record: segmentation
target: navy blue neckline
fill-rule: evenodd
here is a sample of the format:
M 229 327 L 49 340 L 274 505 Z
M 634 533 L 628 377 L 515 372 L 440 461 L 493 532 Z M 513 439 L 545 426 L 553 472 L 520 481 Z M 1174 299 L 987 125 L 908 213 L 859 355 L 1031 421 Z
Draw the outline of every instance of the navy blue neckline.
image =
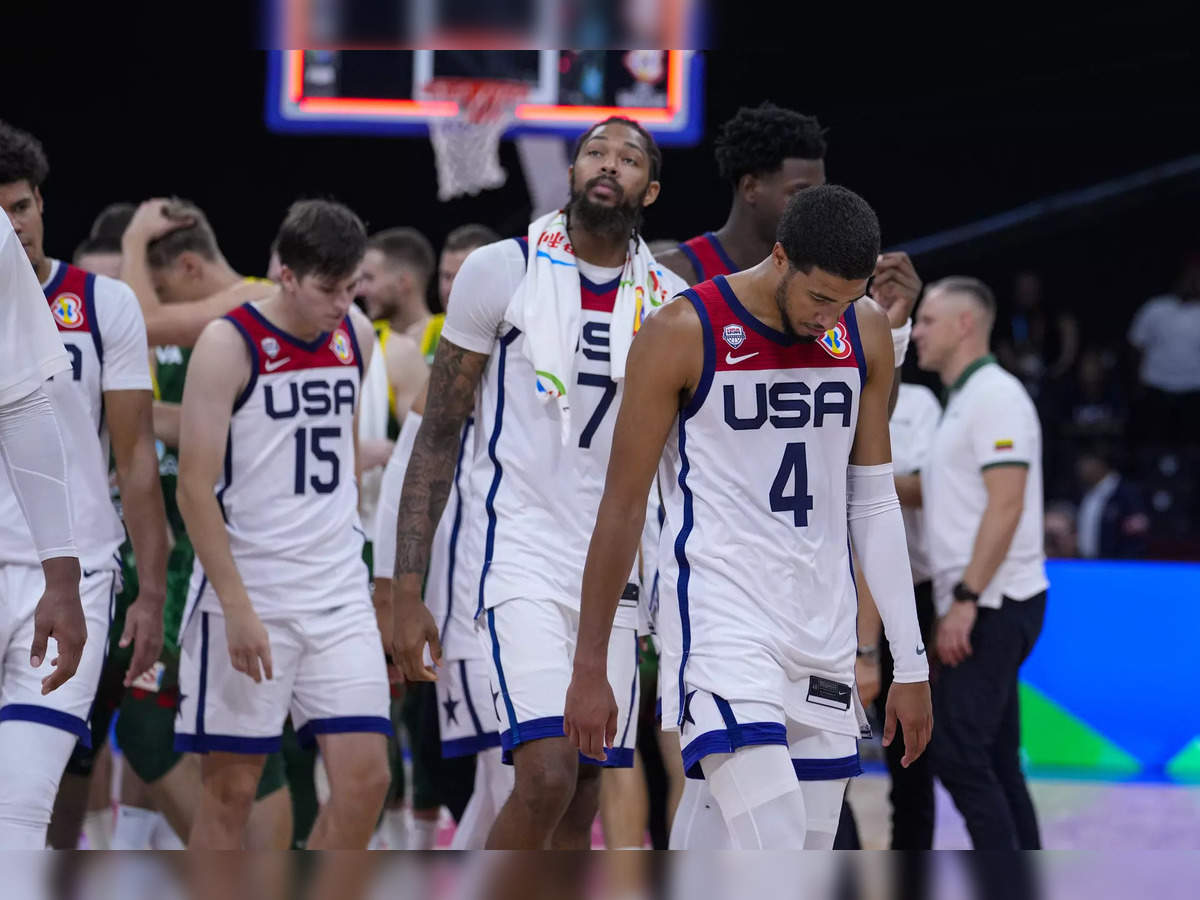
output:
M 797 343 L 797 339 L 769 326 L 750 313 L 740 301 L 728 283 L 725 275 L 718 275 L 713 280 L 732 311 L 746 325 L 768 339 L 783 346 L 792 346 Z
M 55 260 L 57 268 L 51 278 L 43 289 L 43 291 L 48 298 L 59 288 L 67 273 L 68 269 L 68 265 L 65 261 Z
M 593 292 L 599 294 L 605 294 L 615 289 L 619 286 L 621 275 L 619 274 L 608 282 L 601 284 L 597 284 L 580 272 L 580 279 L 581 285 L 586 287 Z
M 308 352 L 313 353 L 319 350 L 323 344 L 329 337 L 330 332 L 324 332 L 311 342 L 306 342 L 292 335 L 275 325 L 251 304 L 245 304 L 249 313 L 265 327 L 295 346 Z

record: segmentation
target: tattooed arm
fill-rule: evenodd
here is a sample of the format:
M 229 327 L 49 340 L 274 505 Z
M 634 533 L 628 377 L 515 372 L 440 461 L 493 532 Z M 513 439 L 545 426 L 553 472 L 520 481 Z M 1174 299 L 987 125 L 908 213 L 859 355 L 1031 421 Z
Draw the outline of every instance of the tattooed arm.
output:
M 401 658 L 397 661 L 408 681 L 435 681 L 435 673 L 423 663 L 424 646 L 428 643 L 435 663 L 440 662 L 441 650 L 437 625 L 422 599 L 422 586 L 429 560 L 432 539 L 450 491 L 463 423 L 473 407 L 476 389 L 490 355 L 464 349 L 443 337 L 439 344 L 431 373 L 423 417 L 406 471 L 396 527 L 396 559 L 392 584 L 392 599 L 396 650 Z

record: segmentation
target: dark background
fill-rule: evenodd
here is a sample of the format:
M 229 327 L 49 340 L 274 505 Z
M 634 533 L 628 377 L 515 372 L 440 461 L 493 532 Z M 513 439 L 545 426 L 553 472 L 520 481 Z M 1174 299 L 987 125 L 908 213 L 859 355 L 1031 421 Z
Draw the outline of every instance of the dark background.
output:
M 863 193 L 878 210 L 889 246 L 1046 197 L 1200 152 L 1196 63 L 1187 53 L 1167 49 L 1066 55 L 1024 50 L 972 58 L 972 46 L 954 55 L 915 51 L 903 62 L 842 44 L 818 56 L 811 51 L 711 51 L 707 53 L 706 139 L 696 148 L 666 150 L 662 197 L 647 216 L 646 236 L 682 239 L 724 222 L 730 192 L 716 177 L 711 148 L 715 130 L 742 105 L 768 100 L 817 115 L 829 131 L 828 177 Z M 432 150 L 426 138 L 278 136 L 264 127 L 265 53 L 231 49 L 8 55 L 0 62 L 0 116 L 42 138 L 52 165 L 45 189 L 48 251 L 67 257 L 104 204 L 166 193 L 189 197 L 207 211 L 227 256 L 238 270 L 259 275 L 266 267 L 267 247 L 288 204 L 299 196 L 335 196 L 354 207 L 373 229 L 407 223 L 421 228 L 437 245 L 452 227 L 477 219 L 512 234 L 524 229 L 530 209 L 514 147 L 501 148 L 510 183 L 478 198 L 438 204 Z M 1191 178 L 916 259 L 925 281 L 953 272 L 977 274 L 992 282 L 1003 305 L 1012 269 L 1030 265 L 1042 270 L 1051 302 L 1077 311 L 1088 339 L 1119 340 L 1137 304 L 1171 284 L 1184 251 L 1200 247 L 1199 179 Z

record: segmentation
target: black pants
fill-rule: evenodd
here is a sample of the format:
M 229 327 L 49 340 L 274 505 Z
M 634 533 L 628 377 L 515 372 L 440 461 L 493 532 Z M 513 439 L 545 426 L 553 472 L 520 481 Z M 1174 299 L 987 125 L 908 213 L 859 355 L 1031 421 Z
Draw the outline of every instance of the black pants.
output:
M 933 772 L 928 752 L 923 754 L 906 769 L 901 764 L 905 751 L 902 729 L 898 728 L 895 740 L 885 751 L 887 767 L 891 778 L 890 800 L 892 812 L 891 850 L 932 850 L 935 816 Z M 931 581 L 925 581 L 915 586 L 919 625 L 924 644 L 931 646 L 934 618 Z M 881 723 L 885 722 L 886 697 L 893 682 L 894 662 L 888 644 L 884 639 L 881 649 L 881 690 L 874 703 L 877 720 Z
M 1017 673 L 1041 633 L 1047 597 L 1044 592 L 1020 603 L 1006 597 L 1000 609 L 981 608 L 971 636 L 972 654 L 957 667 L 939 666 L 931 682 L 935 724 L 929 750 L 934 771 L 951 795 L 965 822 L 976 850 L 1040 849 L 1040 837 L 1035 812 L 1019 763 L 1020 729 Z
M 905 750 L 902 729 L 898 728 L 895 740 L 885 751 L 891 782 L 889 797 L 892 811 L 891 850 L 932 850 L 935 815 L 933 775 L 928 753 L 924 753 L 907 769 L 901 765 Z M 931 581 L 925 581 L 915 586 L 916 603 L 920 630 L 926 647 L 931 644 L 934 618 Z M 873 705 L 877 721 L 885 722 L 886 698 L 894 678 L 894 662 L 884 633 L 881 643 L 880 671 L 881 677 L 880 692 Z M 861 849 L 857 826 L 848 802 L 844 801 L 834 849 Z

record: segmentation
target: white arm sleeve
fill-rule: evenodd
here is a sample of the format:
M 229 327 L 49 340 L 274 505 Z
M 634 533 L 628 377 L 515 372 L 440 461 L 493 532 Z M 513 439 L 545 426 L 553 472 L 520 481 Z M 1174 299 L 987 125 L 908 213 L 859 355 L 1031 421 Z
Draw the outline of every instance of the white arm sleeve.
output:
M 441 336 L 454 344 L 472 352 L 490 354 L 494 347 L 510 302 L 526 273 L 525 258 L 518 241 L 508 239 L 477 248 L 467 256 L 455 278 L 447 304 L 447 313 Z
M 38 281 L 7 216 L 3 214 L 0 218 L 0 406 L 15 403 L 38 390 L 46 379 L 70 368 L 70 361 Z
M 39 387 L 32 393 L 14 402 L 0 407 L 0 450 L 19 504 L 30 529 L 39 560 L 61 557 L 77 557 L 71 519 L 71 505 L 66 473 L 66 455 L 54 410 L 45 392 Z
M 132 290 L 124 282 L 98 275 L 95 286 L 98 323 L 104 349 L 103 364 L 101 368 L 101 388 L 103 392 L 129 390 L 152 390 L 146 329 L 141 308 Z
M 928 681 L 928 666 L 916 611 L 916 603 L 901 509 L 894 485 L 892 464 L 873 466 L 847 466 L 847 505 L 849 529 L 857 560 L 878 608 L 894 660 L 894 681 L 900 683 Z
M 376 512 L 376 537 L 373 547 L 373 574 L 375 578 L 392 578 L 396 553 L 396 527 L 405 474 L 422 418 L 419 414 L 410 410 L 402 425 L 394 445 L 392 454 L 385 468 L 380 488 Z

